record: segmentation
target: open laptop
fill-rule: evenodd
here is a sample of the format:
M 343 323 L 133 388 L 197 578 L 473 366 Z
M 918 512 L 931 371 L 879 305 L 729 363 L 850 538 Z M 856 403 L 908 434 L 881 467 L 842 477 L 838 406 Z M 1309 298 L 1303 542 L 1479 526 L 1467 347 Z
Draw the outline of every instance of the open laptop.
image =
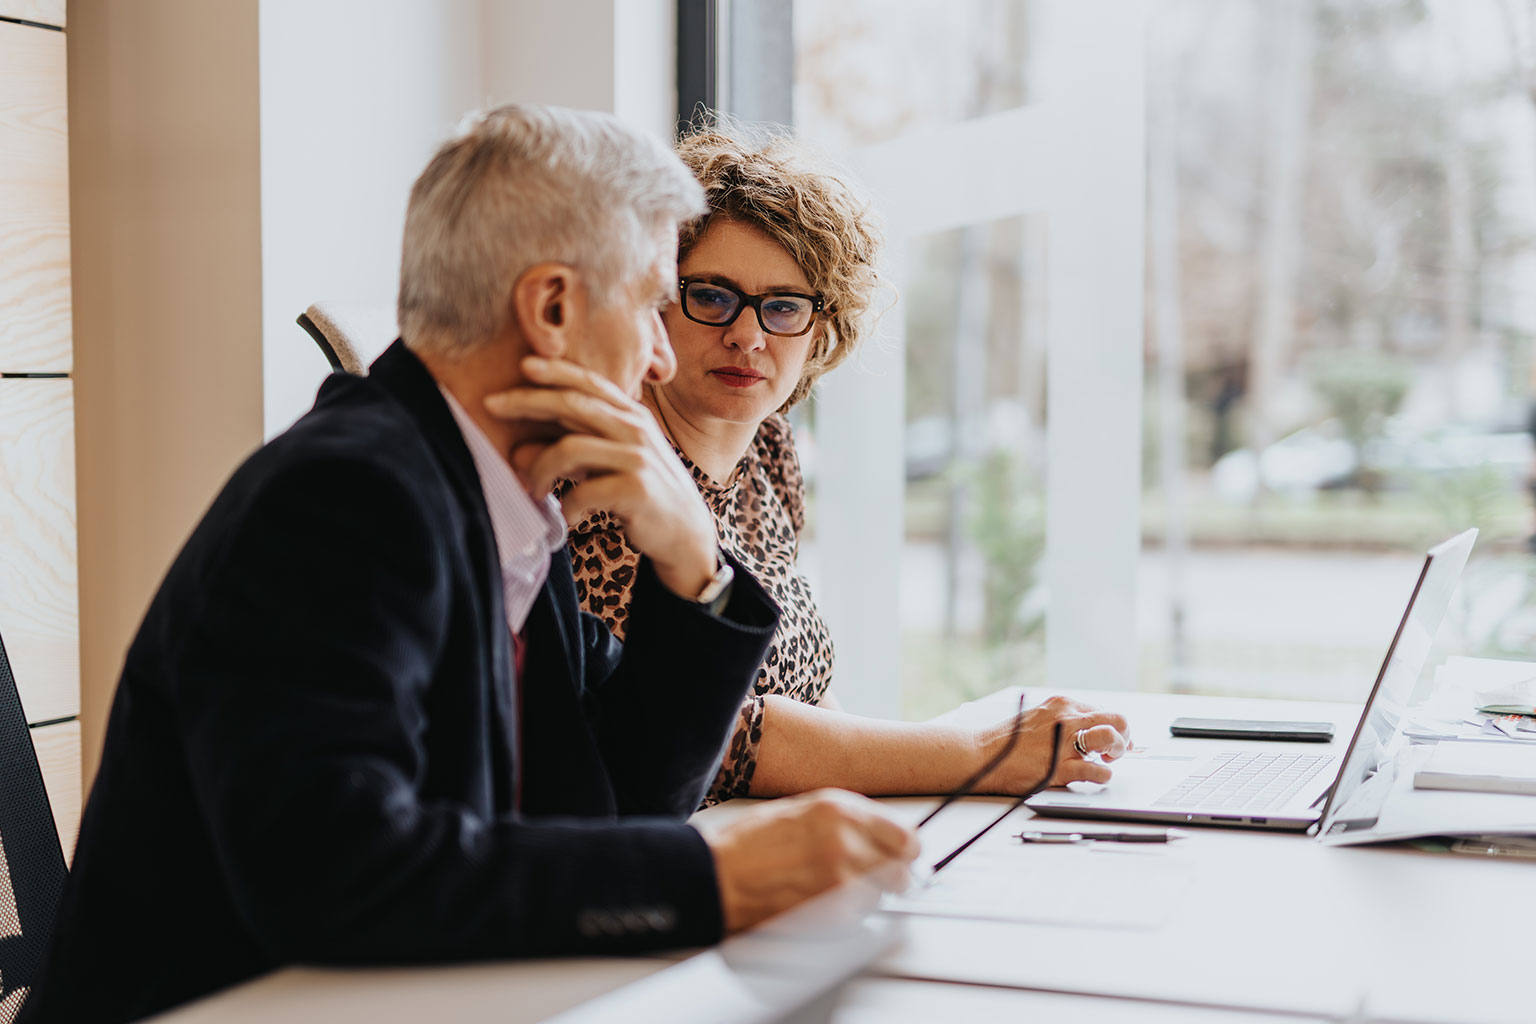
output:
M 1403 711 L 1419 676 L 1478 532 L 1472 528 L 1430 549 L 1349 744 L 1340 757 L 1333 744 L 1319 750 L 1319 744 L 1174 738 L 1160 743 L 1150 756 L 1117 762 L 1113 779 L 1105 785 L 1074 784 L 1075 788 L 1048 790 L 1026 802 L 1040 816 L 1215 825 L 1288 831 L 1310 831 L 1328 816 L 1330 828 L 1349 827 L 1332 820 L 1336 809 L 1361 804 L 1357 796 L 1393 752 Z

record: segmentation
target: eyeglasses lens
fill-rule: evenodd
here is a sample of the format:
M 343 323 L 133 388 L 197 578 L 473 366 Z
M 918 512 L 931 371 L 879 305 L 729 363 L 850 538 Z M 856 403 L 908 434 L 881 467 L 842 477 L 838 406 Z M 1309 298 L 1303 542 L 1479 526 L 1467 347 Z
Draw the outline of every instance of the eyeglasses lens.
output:
M 770 296 L 764 298 L 760 307 L 760 318 L 766 330 L 782 334 L 798 334 L 808 326 L 813 310 L 811 301 L 796 297 L 778 297 Z
M 733 318 L 741 304 L 741 296 L 729 289 L 703 283 L 689 283 L 686 288 L 684 298 L 687 311 L 690 317 L 708 323 L 725 323 Z

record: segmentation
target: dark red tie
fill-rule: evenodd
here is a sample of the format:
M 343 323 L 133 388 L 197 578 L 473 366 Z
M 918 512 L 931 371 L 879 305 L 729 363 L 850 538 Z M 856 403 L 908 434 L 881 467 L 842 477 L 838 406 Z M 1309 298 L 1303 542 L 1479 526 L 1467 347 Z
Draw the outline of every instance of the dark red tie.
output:
M 515 725 L 513 755 L 514 777 L 514 809 L 520 809 L 523 774 L 521 767 L 522 745 L 521 740 L 523 676 L 526 659 L 527 644 L 524 631 L 511 633 L 514 652 L 515 677 L 514 681 Z

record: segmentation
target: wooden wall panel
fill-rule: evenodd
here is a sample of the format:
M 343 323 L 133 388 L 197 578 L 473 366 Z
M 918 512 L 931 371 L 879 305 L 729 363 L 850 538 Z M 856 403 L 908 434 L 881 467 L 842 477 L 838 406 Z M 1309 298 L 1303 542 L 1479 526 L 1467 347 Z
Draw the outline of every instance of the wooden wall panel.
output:
M 77 837 L 82 806 L 80 725 L 77 720 L 32 729 L 32 737 L 66 860 L 71 859 Z
M 74 454 L 73 382 L 67 379 L 0 379 L 0 636 L 5 643 L 29 721 L 36 722 L 73 717 L 79 712 L 79 653 Z
M 68 372 L 72 369 L 67 116 L 67 70 L 64 32 L 0 21 L 0 193 L 5 199 L 0 204 L 0 373 Z
M 65 26 L 66 8 L 66 0 L 0 0 L 0 18 L 9 18 L 62 28 Z

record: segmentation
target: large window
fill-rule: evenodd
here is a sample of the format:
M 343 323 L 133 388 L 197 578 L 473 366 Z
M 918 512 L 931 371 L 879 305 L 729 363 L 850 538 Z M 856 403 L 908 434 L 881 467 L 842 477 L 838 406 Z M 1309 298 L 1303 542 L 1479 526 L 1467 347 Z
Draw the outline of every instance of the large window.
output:
M 1532 231 L 1536 226 L 1536 94 L 1529 92 L 1530 5 L 1508 1 L 1319 0 L 1278 4 L 1168 0 L 1155 4 L 1149 35 L 1149 345 L 1140 678 L 1143 688 L 1358 699 L 1374 673 L 1427 544 L 1474 524 L 1483 531 L 1444 641 L 1472 653 L 1531 656 L 1529 441 L 1526 431 L 1536 275 Z
M 886 221 L 893 302 L 861 361 L 828 377 L 802 424 L 815 501 L 808 561 L 839 645 L 837 689 L 852 708 L 921 717 L 1006 683 L 1362 699 L 1429 544 L 1471 524 L 1483 532 L 1445 640 L 1465 652 L 1528 656 L 1536 620 L 1529 408 L 1536 390 L 1536 30 L 1529 5 L 1506 0 L 1127 0 L 1113 9 L 1067 0 L 735 0 L 737 26 L 769 17 L 792 27 L 792 119 L 798 132 L 839 159 L 868 186 Z

